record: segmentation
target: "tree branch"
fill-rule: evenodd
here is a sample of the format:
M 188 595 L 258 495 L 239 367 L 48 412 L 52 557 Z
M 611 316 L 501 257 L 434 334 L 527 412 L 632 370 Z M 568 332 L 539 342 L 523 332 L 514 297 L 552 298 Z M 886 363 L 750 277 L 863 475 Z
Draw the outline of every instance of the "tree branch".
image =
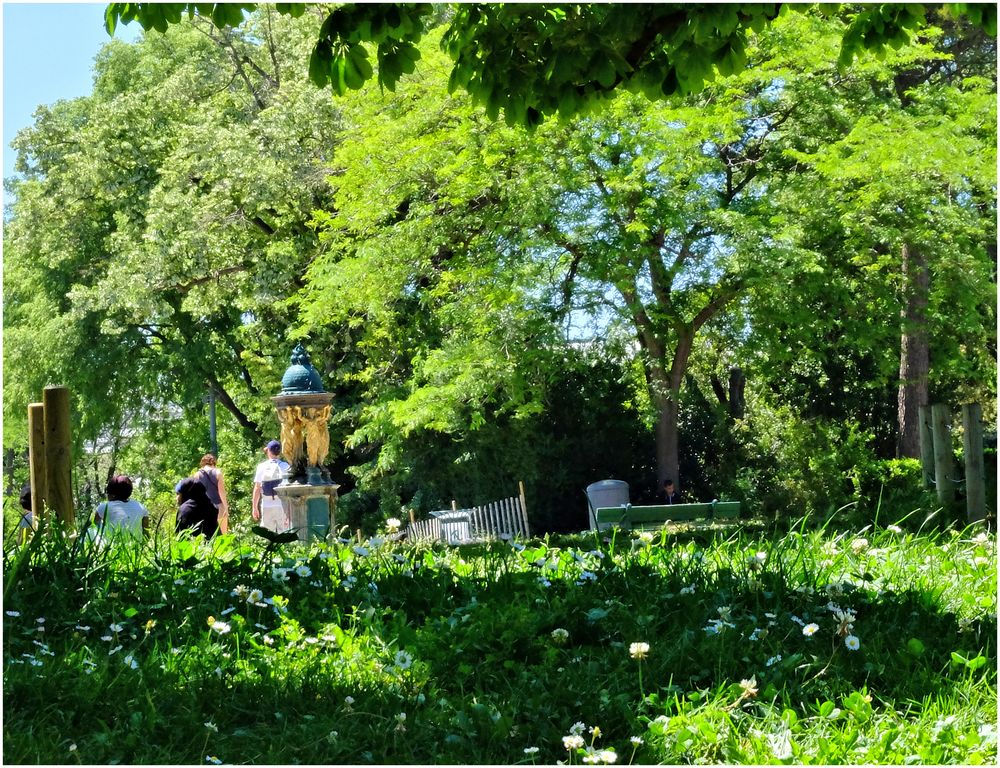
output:
M 208 274 L 185 283 L 171 287 L 182 295 L 187 293 L 196 286 L 215 281 L 225 275 L 246 271 L 248 268 L 244 265 L 236 265 L 226 268 L 220 269 Z
M 254 434 L 261 443 L 263 440 L 263 433 L 259 425 L 248 417 L 235 403 L 229 394 L 222 386 L 217 377 L 213 374 L 207 374 L 206 378 L 209 385 L 215 391 L 218 401 L 231 412 L 241 426 Z

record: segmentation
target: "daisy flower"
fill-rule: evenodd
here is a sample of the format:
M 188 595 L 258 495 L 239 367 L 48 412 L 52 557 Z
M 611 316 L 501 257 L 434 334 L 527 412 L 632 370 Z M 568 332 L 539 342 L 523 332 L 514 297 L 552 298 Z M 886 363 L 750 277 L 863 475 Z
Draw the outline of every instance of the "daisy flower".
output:
M 231 630 L 231 625 L 226 622 L 216 620 L 211 623 L 211 629 L 219 634 L 228 634 Z
M 802 630 L 803 635 L 810 637 L 816 633 L 819 629 L 819 625 L 815 623 L 811 623 L 804 626 Z
M 854 635 L 848 635 L 844 641 L 847 648 L 852 651 L 857 651 L 860 647 L 860 642 L 859 638 Z

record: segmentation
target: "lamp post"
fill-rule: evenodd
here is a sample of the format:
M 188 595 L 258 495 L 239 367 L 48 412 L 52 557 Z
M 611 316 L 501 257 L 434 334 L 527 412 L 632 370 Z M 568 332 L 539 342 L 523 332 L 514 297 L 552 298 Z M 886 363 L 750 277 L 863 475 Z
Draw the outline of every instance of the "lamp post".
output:
M 319 376 L 303 346 L 298 343 L 291 354 L 291 362 L 282 379 L 282 390 L 273 398 L 281 428 L 282 454 L 291 467 L 276 492 L 288 512 L 291 528 L 297 531 L 300 541 L 326 537 L 334 529 L 338 484 L 333 482 L 324 464 L 329 452 L 329 436 L 328 423 L 331 411 L 332 394 L 325 391 Z

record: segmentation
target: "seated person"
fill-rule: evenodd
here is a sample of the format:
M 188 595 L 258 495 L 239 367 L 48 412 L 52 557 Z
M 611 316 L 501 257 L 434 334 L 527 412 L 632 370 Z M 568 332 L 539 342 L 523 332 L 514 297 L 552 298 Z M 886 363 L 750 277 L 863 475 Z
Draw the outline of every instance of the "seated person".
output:
M 106 490 L 108 501 L 98 505 L 95 515 L 95 522 L 106 535 L 114 533 L 128 533 L 137 537 L 149 535 L 149 512 L 140 502 L 130 498 L 133 490 L 132 480 L 127 475 L 116 475 L 108 483 Z
M 660 504 L 670 505 L 682 503 L 681 502 L 679 493 L 675 490 L 674 483 L 670 478 L 663 481 L 662 487 L 658 500 Z

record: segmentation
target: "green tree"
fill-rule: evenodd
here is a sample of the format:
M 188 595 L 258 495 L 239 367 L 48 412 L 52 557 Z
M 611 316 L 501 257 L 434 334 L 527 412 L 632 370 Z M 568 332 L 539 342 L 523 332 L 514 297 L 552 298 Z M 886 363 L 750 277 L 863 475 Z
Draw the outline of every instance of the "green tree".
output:
M 19 375 L 5 378 L 5 445 L 23 441 L 24 408 L 49 381 L 69 385 L 75 394 L 80 439 L 95 440 L 109 433 L 113 442 L 151 420 L 173 419 L 171 408 L 190 415 L 202 413 L 204 393 L 211 388 L 233 423 L 257 443 L 276 427 L 268 398 L 287 364 L 289 319 L 279 303 L 298 288 L 301 273 L 318 246 L 308 222 L 311 210 L 327 201 L 325 168 L 339 140 L 338 108 L 295 72 L 294 62 L 316 30 L 314 17 L 293 21 L 264 9 L 242 28 L 218 30 L 200 19 L 132 44 L 110 43 L 97 58 L 94 95 L 41 109 L 35 125 L 21 132 L 15 142 L 20 176 L 9 183 L 15 198 L 5 228 L 4 365 Z
M 800 375 L 815 415 L 851 414 L 876 431 L 883 455 L 919 456 L 915 414 L 933 389 L 943 398 L 993 399 L 995 333 L 995 153 L 996 127 L 995 42 L 983 39 L 972 61 L 968 51 L 955 51 L 955 42 L 974 40 L 974 36 L 959 36 L 947 28 L 930 30 L 921 57 L 881 65 L 878 61 L 859 71 L 857 85 L 869 93 L 840 136 L 793 151 L 794 160 L 817 172 L 799 174 L 785 188 L 788 220 L 801 232 L 800 244 L 817 255 L 810 270 L 760 293 L 754 323 L 756 342 L 780 372 L 779 390 L 788 395 Z
M 812 5 L 769 3 L 697 4 L 600 4 L 576 5 L 510 4 L 348 3 L 329 11 L 309 59 L 309 77 L 320 86 L 330 85 L 337 94 L 360 88 L 372 77 L 390 92 L 404 73 L 412 73 L 421 54 L 418 44 L 424 34 L 444 17 L 448 25 L 440 44 L 454 62 L 448 82 L 449 93 L 462 86 L 496 119 L 502 109 L 508 123 L 535 127 L 548 115 L 570 117 L 585 113 L 623 88 L 654 98 L 697 92 L 717 75 L 737 74 L 746 66 L 748 37 L 789 9 L 808 10 Z M 866 48 L 882 54 L 888 47 L 899 49 L 927 22 L 923 4 L 874 4 L 844 7 L 819 4 L 824 13 L 839 13 L 847 20 L 838 52 L 831 52 L 845 65 Z M 240 24 L 242 12 L 255 4 L 145 3 L 111 3 L 106 10 L 106 28 L 111 35 L 119 21 L 138 20 L 144 29 L 164 31 L 186 13 L 208 15 L 218 27 Z M 994 5 L 950 4 L 949 9 L 996 36 L 996 9 Z M 303 14 L 304 4 L 276 4 L 280 13 Z M 374 46 L 376 67 L 370 59 L 369 44 Z

